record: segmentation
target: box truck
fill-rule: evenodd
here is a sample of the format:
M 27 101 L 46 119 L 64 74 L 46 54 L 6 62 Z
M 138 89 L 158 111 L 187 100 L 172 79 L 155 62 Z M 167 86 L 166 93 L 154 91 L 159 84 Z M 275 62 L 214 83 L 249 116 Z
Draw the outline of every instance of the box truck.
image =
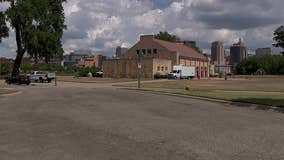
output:
M 169 78 L 187 79 L 191 79 L 195 77 L 196 75 L 196 68 L 192 66 L 184 66 L 180 65 L 176 65 L 174 66 L 173 67 L 173 71 L 169 74 Z

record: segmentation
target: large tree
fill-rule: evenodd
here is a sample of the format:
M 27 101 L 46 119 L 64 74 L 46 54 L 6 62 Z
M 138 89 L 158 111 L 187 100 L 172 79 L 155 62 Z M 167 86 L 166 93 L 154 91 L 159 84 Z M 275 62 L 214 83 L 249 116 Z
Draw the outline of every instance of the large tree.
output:
M 19 75 L 19 70 L 23 56 L 26 52 L 35 58 L 45 58 L 47 62 L 52 56 L 57 55 L 62 55 L 63 53 L 61 42 L 64 28 L 65 30 L 64 19 L 65 21 L 64 11 L 62 3 L 67 0 L 0 0 L 0 2 L 8 2 L 10 5 L 8 9 L 0 14 L 0 19 L 1 23 L 0 28 L 1 37 L 6 37 L 8 32 L 7 29 L 7 21 L 13 29 L 15 33 L 16 42 L 17 46 L 17 53 L 12 72 L 12 76 L 16 76 Z
M 162 40 L 171 42 L 175 42 L 180 41 L 180 38 L 178 36 L 174 35 L 171 34 L 166 31 L 162 32 L 159 32 L 159 33 L 155 35 L 155 38 Z
M 274 44 L 272 44 L 276 47 L 280 47 L 284 49 L 284 26 L 281 26 L 275 30 L 274 33 L 274 37 L 273 39 L 277 42 Z M 282 52 L 282 53 L 284 57 L 284 52 Z

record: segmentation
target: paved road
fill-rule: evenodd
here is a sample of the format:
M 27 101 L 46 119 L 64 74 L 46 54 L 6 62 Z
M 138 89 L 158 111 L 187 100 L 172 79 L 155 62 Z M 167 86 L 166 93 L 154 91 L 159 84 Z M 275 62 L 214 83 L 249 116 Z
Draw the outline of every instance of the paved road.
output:
M 23 93 L 11 96 L 0 96 L 0 160 L 263 160 L 284 160 L 284 114 L 271 111 L 256 110 L 249 108 L 228 105 L 191 99 L 116 89 L 98 84 L 94 85 L 62 83 L 57 87 L 47 86 L 15 87 Z

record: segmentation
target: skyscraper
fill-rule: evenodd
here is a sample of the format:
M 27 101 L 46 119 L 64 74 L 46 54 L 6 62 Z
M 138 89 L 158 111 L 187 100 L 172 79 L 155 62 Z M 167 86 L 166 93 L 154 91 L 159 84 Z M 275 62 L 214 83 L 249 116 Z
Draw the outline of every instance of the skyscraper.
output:
M 233 65 L 240 63 L 241 61 L 247 58 L 248 54 L 247 49 L 244 43 L 241 38 L 240 38 L 238 43 L 234 44 L 230 48 L 230 64 Z
M 119 58 L 120 58 L 122 54 L 126 53 L 128 50 L 128 48 L 126 48 L 118 46 L 116 49 L 116 57 Z
M 213 42 L 211 48 L 211 50 L 212 62 L 217 65 L 224 65 L 225 63 L 225 52 L 224 47 L 222 42 L 216 41 L 217 42 Z

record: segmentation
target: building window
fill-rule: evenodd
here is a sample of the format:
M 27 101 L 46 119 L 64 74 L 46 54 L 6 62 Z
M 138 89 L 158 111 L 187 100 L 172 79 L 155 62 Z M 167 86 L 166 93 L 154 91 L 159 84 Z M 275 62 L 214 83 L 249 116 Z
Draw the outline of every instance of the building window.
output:
M 165 71 L 168 71 L 168 67 L 165 67 Z
M 153 53 L 156 54 L 157 54 L 157 49 L 153 49 Z
M 162 71 L 164 71 L 164 67 L 162 65 L 161 70 Z
M 140 54 L 140 50 L 136 50 L 136 54 L 139 55 Z
M 144 55 L 146 54 L 146 49 L 142 49 L 143 56 Z
M 152 54 L 152 50 L 150 49 L 148 49 L 147 52 L 148 54 Z
M 160 66 L 158 66 L 157 69 L 157 71 L 160 71 Z

